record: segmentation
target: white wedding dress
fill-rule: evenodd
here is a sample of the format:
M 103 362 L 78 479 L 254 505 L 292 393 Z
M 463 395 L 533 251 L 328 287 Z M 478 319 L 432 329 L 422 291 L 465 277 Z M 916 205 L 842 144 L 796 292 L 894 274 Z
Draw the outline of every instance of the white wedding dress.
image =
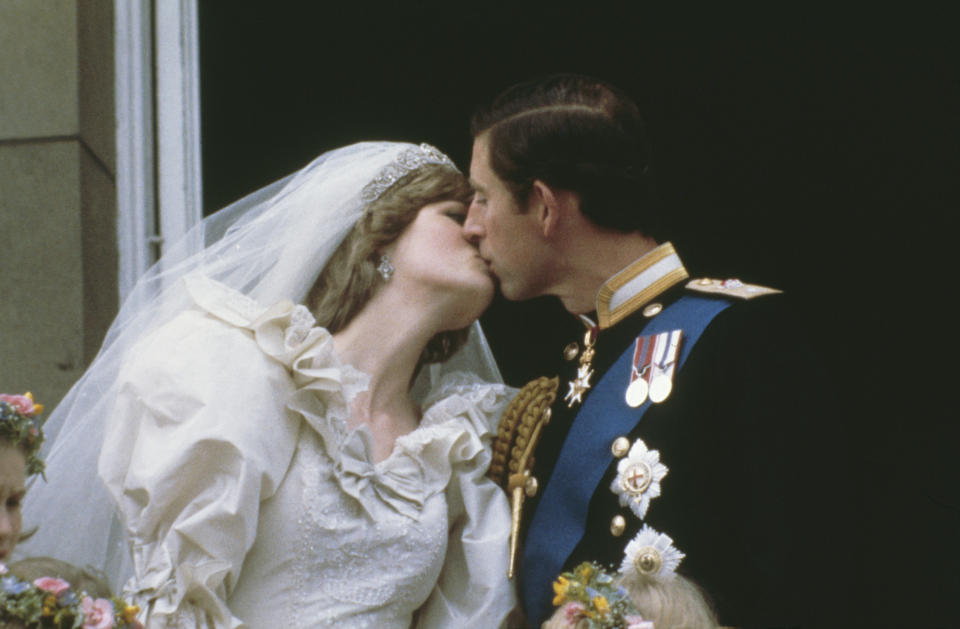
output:
M 506 575 L 510 515 L 506 497 L 484 474 L 490 459 L 489 442 L 512 390 L 463 373 L 449 375 L 434 386 L 424 401 L 420 427 L 398 439 L 389 458 L 373 462 L 371 435 L 365 427 L 347 430 L 349 400 L 365 388 L 367 376 L 337 360 L 329 332 L 316 326 L 307 308 L 286 302 L 267 309 L 239 293 L 206 279 L 189 290 L 197 304 L 142 340 L 122 372 L 121 392 L 107 425 L 105 451 L 117 454 L 101 459 L 100 472 L 124 519 L 134 554 L 135 575 L 124 592 L 147 612 L 146 627 L 265 627 L 488 628 L 501 626 L 516 601 Z

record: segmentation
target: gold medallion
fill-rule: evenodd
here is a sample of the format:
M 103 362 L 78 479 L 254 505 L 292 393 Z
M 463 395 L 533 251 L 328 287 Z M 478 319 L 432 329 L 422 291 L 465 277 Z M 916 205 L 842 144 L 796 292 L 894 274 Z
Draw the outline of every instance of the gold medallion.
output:
M 575 342 L 571 342 L 564 348 L 563 352 L 563 356 L 566 361 L 570 361 L 574 360 L 577 356 L 579 352 L 579 345 Z

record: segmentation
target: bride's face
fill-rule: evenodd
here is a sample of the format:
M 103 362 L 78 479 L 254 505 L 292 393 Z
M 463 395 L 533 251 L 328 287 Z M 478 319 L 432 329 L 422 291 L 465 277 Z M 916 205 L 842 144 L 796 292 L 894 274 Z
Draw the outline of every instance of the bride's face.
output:
M 491 302 L 494 294 L 494 284 L 490 270 L 474 245 L 466 239 L 462 227 L 467 211 L 466 205 L 457 201 L 443 201 L 424 206 L 395 242 L 389 255 L 396 270 L 394 278 L 399 283 L 425 288 L 430 292 L 439 292 L 451 306 L 449 330 L 464 327 L 476 319 Z

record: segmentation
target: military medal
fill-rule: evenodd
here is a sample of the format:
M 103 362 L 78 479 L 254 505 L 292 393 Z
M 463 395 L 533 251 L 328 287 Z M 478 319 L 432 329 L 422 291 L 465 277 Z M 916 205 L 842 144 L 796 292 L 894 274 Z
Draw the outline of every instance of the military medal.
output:
M 588 364 L 580 366 L 577 373 L 577 377 L 569 382 L 569 389 L 564 399 L 568 401 L 568 407 L 572 407 L 576 403 L 582 403 L 582 395 L 591 387 L 590 380 L 593 374 L 593 371 Z
M 630 379 L 625 396 L 626 403 L 633 408 L 637 408 L 649 400 L 654 403 L 663 402 L 672 392 L 672 383 L 682 331 L 678 329 L 670 332 L 638 337 L 635 343 Z
M 653 403 L 660 403 L 667 399 L 672 391 L 672 382 L 669 377 L 662 375 L 658 375 L 650 385 L 649 395 L 650 399 Z
M 644 442 L 638 438 L 630 448 L 627 456 L 619 461 L 617 467 L 617 474 L 610 486 L 611 491 L 618 496 L 620 505 L 629 508 L 640 520 L 645 517 L 651 500 L 659 496 L 661 492 L 661 482 L 668 472 L 668 468 L 660 462 L 659 450 L 649 450 Z
M 672 391 L 672 382 L 676 367 L 679 347 L 682 336 L 682 331 L 678 329 L 670 332 L 657 335 L 657 341 L 654 348 L 654 360 L 652 364 L 651 375 L 649 386 L 649 398 L 654 403 L 660 403 L 667 399 Z
M 625 396 L 626 402 L 631 408 L 636 408 L 642 405 L 648 397 L 649 387 L 646 378 L 648 374 L 650 361 L 652 357 L 652 337 L 645 337 L 641 336 L 636 339 L 632 364 L 631 375 Z
M 630 384 L 627 389 L 625 397 L 627 404 L 632 408 L 636 408 L 642 405 L 646 400 L 648 395 L 649 387 L 645 379 L 641 377 L 637 377 Z
M 583 341 L 584 347 L 579 360 L 579 366 L 576 377 L 568 383 L 569 389 L 564 398 L 568 403 L 568 408 L 577 403 L 582 403 L 584 393 L 592 387 L 590 380 L 594 372 L 591 366 L 592 359 L 595 353 L 594 346 L 600 328 L 588 318 L 582 315 L 581 319 L 587 327 Z

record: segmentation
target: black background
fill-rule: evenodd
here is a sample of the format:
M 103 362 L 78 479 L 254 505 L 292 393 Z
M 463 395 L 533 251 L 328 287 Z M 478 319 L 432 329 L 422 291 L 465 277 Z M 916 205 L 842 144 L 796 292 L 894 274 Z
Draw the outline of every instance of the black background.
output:
M 915 8 L 907 12 L 812 7 L 733 9 L 726 4 L 668 9 L 638 2 L 520 3 L 251 3 L 200 1 L 204 200 L 208 212 L 296 169 L 324 150 L 361 140 L 427 141 L 445 150 L 466 171 L 470 154 L 469 117 L 476 105 L 512 83 L 549 72 L 570 71 L 601 76 L 635 97 L 651 130 L 658 187 L 669 214 L 670 237 L 693 275 L 728 276 L 785 289 L 798 298 L 797 325 L 812 342 L 842 398 L 824 412 L 853 427 L 871 525 L 864 532 L 868 550 L 863 566 L 835 566 L 824 548 L 824 570 L 862 570 L 863 592 L 853 593 L 867 618 L 881 626 L 948 626 L 944 604 L 960 587 L 951 541 L 960 529 L 956 500 L 952 403 L 957 386 L 949 295 L 955 275 L 953 225 L 958 164 L 956 45 L 945 11 Z M 498 299 L 482 320 L 507 381 L 516 385 L 543 373 L 578 325 L 549 298 L 516 305 Z

